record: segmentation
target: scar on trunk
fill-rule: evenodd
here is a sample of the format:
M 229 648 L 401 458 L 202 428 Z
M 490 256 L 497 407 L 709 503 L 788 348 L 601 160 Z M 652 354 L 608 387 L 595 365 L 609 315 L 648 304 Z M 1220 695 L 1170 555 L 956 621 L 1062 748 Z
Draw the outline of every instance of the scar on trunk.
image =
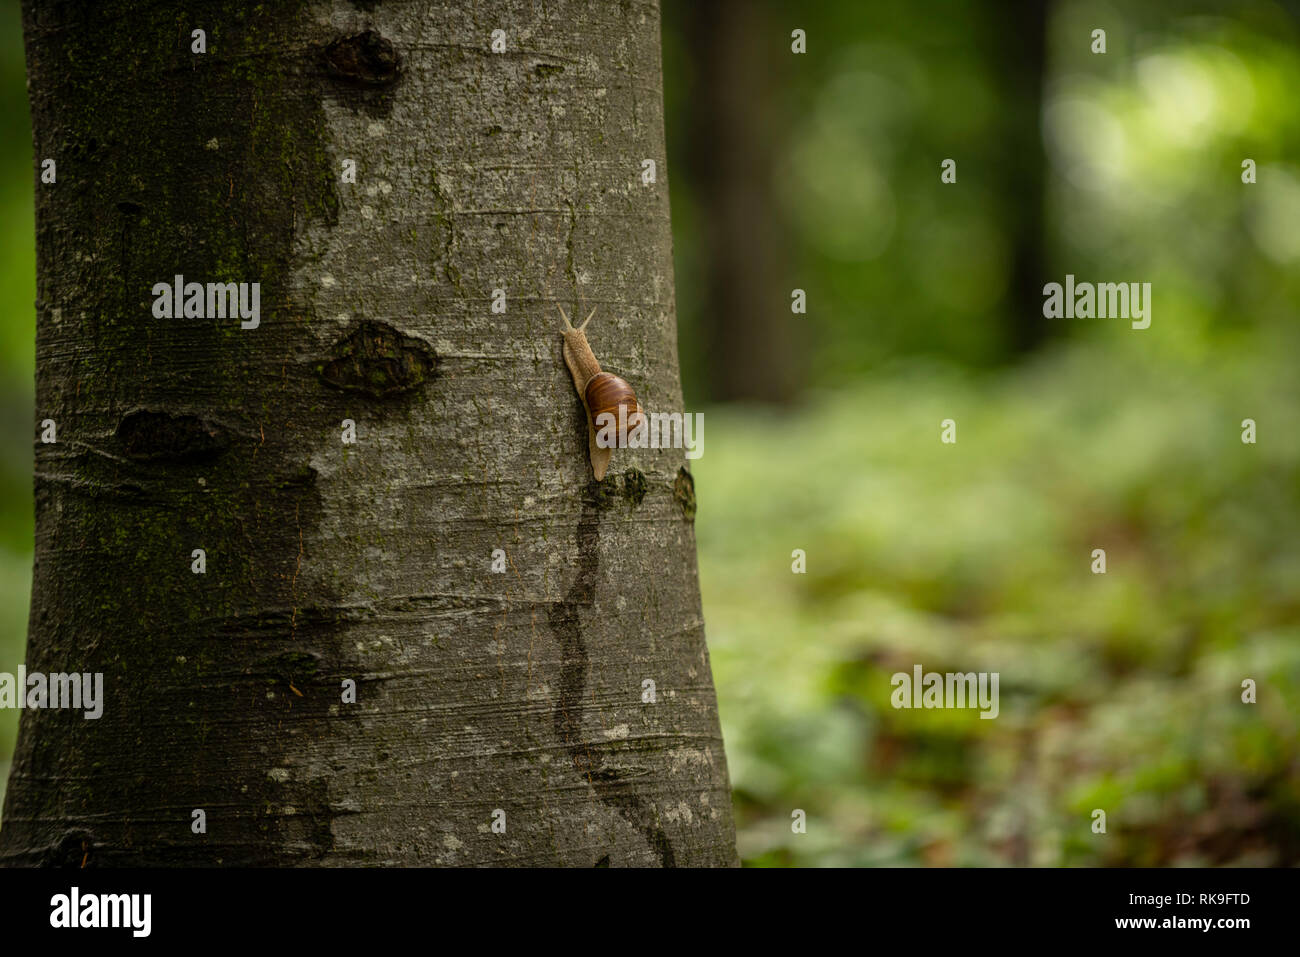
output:
M 330 349 L 330 358 L 316 364 L 316 372 L 327 384 L 345 390 L 362 392 L 375 398 L 382 398 L 414 390 L 436 373 L 437 358 L 432 348 L 420 339 L 407 335 L 384 323 L 368 320 L 362 322 L 354 331 L 337 341 Z
M 697 507 L 692 474 L 683 467 L 680 467 L 674 484 L 674 497 L 681 509 L 685 518 L 689 521 L 693 521 L 696 515 Z
M 164 460 L 189 461 L 210 458 L 223 452 L 229 447 L 230 437 L 223 427 L 193 414 L 146 410 L 136 410 L 127 414 L 119 424 L 116 433 L 128 457 L 140 461 Z
M 578 610 L 593 607 L 599 564 L 599 539 L 600 517 L 604 501 L 600 482 L 592 481 L 584 489 L 581 513 L 577 527 L 578 569 L 572 584 L 561 601 L 551 605 L 547 622 L 561 645 L 561 670 L 559 696 L 553 718 L 555 730 L 569 754 L 574 767 L 593 789 L 599 800 L 616 811 L 643 835 L 663 867 L 675 867 L 675 853 L 651 803 L 635 790 L 629 778 L 634 772 L 604 767 L 600 746 L 584 739 L 582 729 L 589 661 Z
M 368 30 L 361 33 L 337 38 L 325 47 L 323 57 L 328 73 L 337 79 L 366 86 L 387 86 L 396 82 L 401 75 L 402 59 L 391 42 L 373 30 Z

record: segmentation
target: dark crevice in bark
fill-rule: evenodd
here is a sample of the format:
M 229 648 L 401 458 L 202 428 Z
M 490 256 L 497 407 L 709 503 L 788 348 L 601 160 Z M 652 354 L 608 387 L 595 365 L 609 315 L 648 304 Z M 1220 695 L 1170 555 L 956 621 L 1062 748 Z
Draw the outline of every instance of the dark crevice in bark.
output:
M 576 531 L 578 554 L 577 573 L 563 600 L 552 605 L 548 614 L 548 622 L 561 647 L 561 670 L 558 701 L 554 715 L 555 730 L 567 749 L 575 768 L 588 782 L 599 799 L 614 809 L 642 834 L 663 867 L 675 867 L 675 852 L 650 803 L 636 791 L 626 777 L 629 771 L 604 767 L 600 743 L 585 740 L 582 729 L 589 662 L 579 612 L 594 605 L 596 582 L 599 569 L 600 518 L 608 502 L 604 483 L 592 480 L 583 490 L 581 512 Z

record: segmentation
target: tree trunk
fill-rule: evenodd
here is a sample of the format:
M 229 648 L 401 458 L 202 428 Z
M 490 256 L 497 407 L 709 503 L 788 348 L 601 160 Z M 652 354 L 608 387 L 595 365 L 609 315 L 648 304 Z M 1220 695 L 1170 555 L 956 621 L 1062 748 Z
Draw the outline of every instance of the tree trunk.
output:
M 715 402 L 749 401 L 788 405 L 805 386 L 806 316 L 791 315 L 791 291 L 802 283 L 792 276 L 781 248 L 781 224 L 773 203 L 773 143 L 778 141 L 778 122 L 772 118 L 773 82 L 772 50 L 786 50 L 788 31 L 774 25 L 766 5 L 752 0 L 710 0 L 692 3 L 683 23 L 698 77 L 690 99 L 691 137 L 687 152 L 701 207 L 702 244 L 706 262 L 700 319 L 705 343 L 708 397 Z
M 650 411 L 680 411 L 657 3 L 564 0 L 437 3 L 41 3 L 24 3 L 24 22 L 37 160 L 56 159 L 57 183 L 37 183 L 37 420 L 55 419 L 58 442 L 36 445 L 36 559 L 26 667 L 37 672 L 104 672 L 104 712 L 97 721 L 68 710 L 24 710 L 0 836 L 0 863 L 88 865 L 729 865 L 736 861 L 729 791 L 698 594 L 692 484 L 681 449 L 619 450 L 603 483 L 591 477 L 584 410 L 562 359 L 558 307 L 593 319 L 587 331 L 603 366 L 628 378 Z M 242 329 L 239 318 L 155 318 L 154 284 L 260 282 L 260 325 Z M 643 185 L 642 159 L 656 160 L 657 182 Z M 206 551 L 206 573 L 194 572 L 194 549 Z
M 1011 5 L 989 11 L 990 70 L 997 86 L 1000 108 L 999 136 L 1003 226 L 1011 249 L 1011 273 L 1002 308 L 1005 319 L 1004 351 L 1010 358 L 1019 358 L 1043 346 L 1059 326 L 1042 317 L 1043 289 L 1049 257 L 1045 244 L 1048 238 L 1045 209 L 1047 157 L 1044 148 L 1041 117 L 1048 42 L 1049 4 L 1041 0 L 1016 0 Z

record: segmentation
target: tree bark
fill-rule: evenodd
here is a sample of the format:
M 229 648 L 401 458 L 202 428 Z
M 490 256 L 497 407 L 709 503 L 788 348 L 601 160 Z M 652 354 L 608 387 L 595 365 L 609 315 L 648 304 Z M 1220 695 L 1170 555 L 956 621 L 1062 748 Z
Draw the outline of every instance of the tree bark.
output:
M 619 450 L 604 482 L 591 478 L 584 411 L 562 359 L 558 307 L 593 319 L 587 331 L 603 366 L 629 379 L 650 411 L 680 411 L 657 2 L 437 3 L 25 2 L 24 20 L 36 157 L 57 159 L 57 183 L 37 183 L 37 420 L 55 419 L 58 442 L 36 446 L 36 551 L 27 668 L 43 672 L 104 672 L 106 703 L 99 721 L 66 710 L 24 710 L 0 834 L 0 863 L 78 865 L 733 865 L 736 859 L 729 790 L 698 593 L 692 484 L 681 449 Z M 236 318 L 154 318 L 151 287 L 179 275 L 196 282 L 261 282 L 261 325 L 243 330 Z M 657 182 L 642 185 L 642 159 L 656 160 Z M 206 30 L 207 53 L 192 53 L 194 29 Z M 505 550 L 506 573 L 492 573 L 493 549 Z M 206 574 L 190 570 L 197 548 L 206 550 Z M 193 833 L 193 810 L 206 811 L 206 833 Z M 343 443 L 343 420 L 355 421 L 356 444 Z M 505 313 L 493 312 L 493 289 L 505 290 Z M 505 52 L 492 53 L 492 31 L 504 30 Z M 343 182 L 344 161 L 355 161 L 356 183 Z

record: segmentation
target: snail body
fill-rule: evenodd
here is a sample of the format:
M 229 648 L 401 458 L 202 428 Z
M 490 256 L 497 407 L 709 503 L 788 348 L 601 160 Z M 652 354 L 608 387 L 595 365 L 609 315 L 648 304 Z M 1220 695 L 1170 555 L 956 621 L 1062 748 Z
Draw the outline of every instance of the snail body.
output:
M 561 307 L 560 312 L 565 324 L 562 334 L 564 340 L 563 353 L 576 389 L 588 413 L 589 453 L 594 475 L 597 480 L 603 479 L 612 457 L 612 448 L 598 443 L 597 427 L 607 436 L 607 427 L 612 426 L 616 431 L 618 445 L 626 445 L 628 433 L 644 421 L 644 413 L 630 384 L 622 377 L 603 371 L 590 346 L 585 333 L 586 326 L 594 312 L 577 328 L 573 327 Z

